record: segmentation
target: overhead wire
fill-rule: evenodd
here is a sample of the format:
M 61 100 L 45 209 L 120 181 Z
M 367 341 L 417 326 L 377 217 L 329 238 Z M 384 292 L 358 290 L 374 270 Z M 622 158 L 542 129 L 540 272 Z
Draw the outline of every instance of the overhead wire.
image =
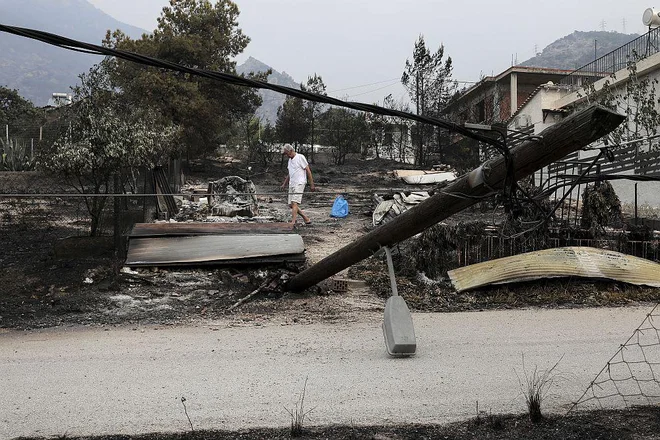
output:
M 394 78 L 361 85 L 353 86 L 345 88 L 333 90 L 327 93 L 333 93 L 361 88 L 368 87 L 388 82 L 394 82 L 392 81 L 400 82 L 402 78 L 398 77 L 399 78 Z M 463 84 L 475 84 L 480 81 L 473 81 L 455 80 L 453 79 L 448 82 Z M 353 95 L 356 96 L 358 95 Z
M 397 117 L 436 126 L 492 146 L 504 154 L 507 164 L 507 183 L 505 183 L 505 195 L 513 177 L 511 173 L 511 161 L 506 143 L 506 137 L 501 133 L 503 141 L 476 132 L 456 123 L 441 119 L 378 106 L 374 104 L 368 104 L 351 101 L 346 101 L 326 95 L 322 95 L 302 90 L 270 83 L 255 79 L 223 72 L 194 68 L 132 52 L 87 43 L 55 34 L 37 30 L 0 24 L 0 31 L 36 40 L 68 50 L 112 57 L 148 66 L 175 71 L 243 87 L 272 90 L 283 94 L 307 100 L 381 115 Z M 354 96 L 370 93 L 379 89 L 363 93 Z M 392 84 L 381 88 L 390 87 Z
M 387 83 L 395 81 L 399 82 L 401 78 L 391 78 L 393 79 L 384 80 L 371 83 L 367 84 L 349 87 L 346 88 L 333 90 L 328 92 L 329 93 L 333 93 L 360 88 L 368 87 L 388 82 Z
M 0 24 L 0 31 L 36 40 L 68 50 L 85 50 L 98 55 L 110 56 L 144 65 L 175 71 L 239 86 L 246 87 L 271 90 L 291 96 L 311 101 L 372 113 L 403 118 L 439 127 L 491 145 L 499 145 L 498 141 L 483 135 L 474 132 L 458 124 L 441 119 L 382 107 L 376 105 L 350 101 L 345 101 L 331 97 L 246 77 L 222 72 L 194 68 L 128 51 L 111 48 L 83 42 L 51 33 L 32 29 Z
M 371 93 L 388 88 L 393 86 L 399 83 L 399 81 L 395 81 L 397 82 L 394 82 L 385 86 L 380 87 L 375 89 L 360 93 L 351 95 L 349 95 L 349 98 L 353 98 L 359 96 Z

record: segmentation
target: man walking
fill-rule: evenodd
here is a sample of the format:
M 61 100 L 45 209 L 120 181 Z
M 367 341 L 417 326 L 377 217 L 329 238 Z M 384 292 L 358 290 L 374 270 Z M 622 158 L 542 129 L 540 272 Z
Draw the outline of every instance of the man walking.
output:
M 292 219 L 291 223 L 294 227 L 299 213 L 306 225 L 312 224 L 310 218 L 304 214 L 300 207 L 305 186 L 309 182 L 311 191 L 315 191 L 315 186 L 313 180 L 312 173 L 308 163 L 304 155 L 295 152 L 293 148 L 290 144 L 285 144 L 282 150 L 282 154 L 288 157 L 288 174 L 280 188 L 285 189 L 287 184 L 289 189 L 288 196 L 288 204 L 292 212 Z

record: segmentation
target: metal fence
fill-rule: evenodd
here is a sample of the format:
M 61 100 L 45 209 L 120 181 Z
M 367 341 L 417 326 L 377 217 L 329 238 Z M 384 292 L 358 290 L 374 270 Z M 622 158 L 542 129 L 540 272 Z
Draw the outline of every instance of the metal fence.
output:
M 562 221 L 566 226 L 580 227 L 584 191 L 588 185 L 587 181 L 592 181 L 600 176 L 617 175 L 635 175 L 653 177 L 660 177 L 660 153 L 654 150 L 644 151 L 637 146 L 632 144 L 616 150 L 615 160 L 611 162 L 604 156 L 597 160 L 593 167 L 589 168 L 596 157 L 579 157 L 578 153 L 574 153 L 559 161 L 539 171 L 535 175 L 536 182 L 542 191 L 549 191 L 556 189 L 550 199 L 558 200 L 565 196 L 565 201 L 560 205 L 555 213 L 556 218 Z M 576 184 L 572 189 L 570 183 L 577 180 Z M 579 179 L 584 172 L 584 180 Z
M 121 259 L 125 254 L 127 236 L 134 223 L 153 219 L 156 208 L 156 197 L 136 194 L 121 194 L 117 196 L 110 194 L 81 194 L 71 185 L 57 178 L 47 176 L 42 173 L 34 171 L 0 171 L 0 241 L 3 247 L 5 264 L 13 263 L 9 259 L 20 260 L 24 254 L 44 248 L 54 253 L 85 237 L 89 237 L 94 227 L 98 243 L 103 243 L 105 254 L 114 255 Z M 111 187 L 106 189 L 111 193 L 115 190 Z
M 458 244 L 456 251 L 456 267 L 460 267 L 499 258 L 511 256 L 526 252 L 530 252 L 543 249 L 572 246 L 584 246 L 610 250 L 655 261 L 660 261 L 660 240 L 627 240 L 624 235 L 618 238 L 602 239 L 589 239 L 570 237 L 540 239 L 540 238 L 517 237 L 512 238 L 495 235 L 488 235 L 484 236 L 468 236 Z
M 576 179 L 589 169 L 590 162 L 577 160 L 577 153 L 562 161 L 556 162 L 552 164 L 548 167 L 539 171 L 537 175 L 541 191 L 551 191 L 554 187 L 556 190 L 551 198 L 554 202 L 564 197 L 564 202 L 560 204 L 554 213 L 556 219 L 560 221 L 563 225 L 570 227 L 580 227 L 581 223 L 581 213 L 583 206 L 583 201 L 584 191 L 588 184 L 579 182 L 572 189 L 568 184 L 571 180 Z M 596 164 L 585 176 L 590 177 L 600 174 L 600 165 Z
M 583 87 L 588 84 L 609 76 L 622 69 L 626 68 L 630 62 L 645 58 L 656 53 L 660 52 L 660 28 L 654 28 L 645 34 L 574 71 L 561 79 L 558 83 L 576 88 Z

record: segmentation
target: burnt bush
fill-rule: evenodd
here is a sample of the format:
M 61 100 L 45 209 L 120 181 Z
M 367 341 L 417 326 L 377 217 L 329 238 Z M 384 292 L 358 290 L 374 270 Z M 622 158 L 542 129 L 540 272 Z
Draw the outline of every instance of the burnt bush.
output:
M 585 190 L 583 196 L 583 208 L 581 222 L 582 228 L 590 231 L 593 237 L 601 236 L 605 231 L 605 226 L 617 227 L 621 227 L 623 223 L 623 215 L 620 201 L 613 188 L 609 182 L 605 181 L 588 186 Z

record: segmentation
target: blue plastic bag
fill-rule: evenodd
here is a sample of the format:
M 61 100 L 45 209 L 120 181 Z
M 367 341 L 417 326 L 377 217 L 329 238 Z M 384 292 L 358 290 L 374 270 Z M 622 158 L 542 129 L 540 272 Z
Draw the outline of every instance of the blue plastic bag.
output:
M 340 218 L 344 218 L 348 215 L 349 211 L 348 202 L 340 195 L 338 195 L 335 200 L 332 207 L 331 212 L 331 217 Z

